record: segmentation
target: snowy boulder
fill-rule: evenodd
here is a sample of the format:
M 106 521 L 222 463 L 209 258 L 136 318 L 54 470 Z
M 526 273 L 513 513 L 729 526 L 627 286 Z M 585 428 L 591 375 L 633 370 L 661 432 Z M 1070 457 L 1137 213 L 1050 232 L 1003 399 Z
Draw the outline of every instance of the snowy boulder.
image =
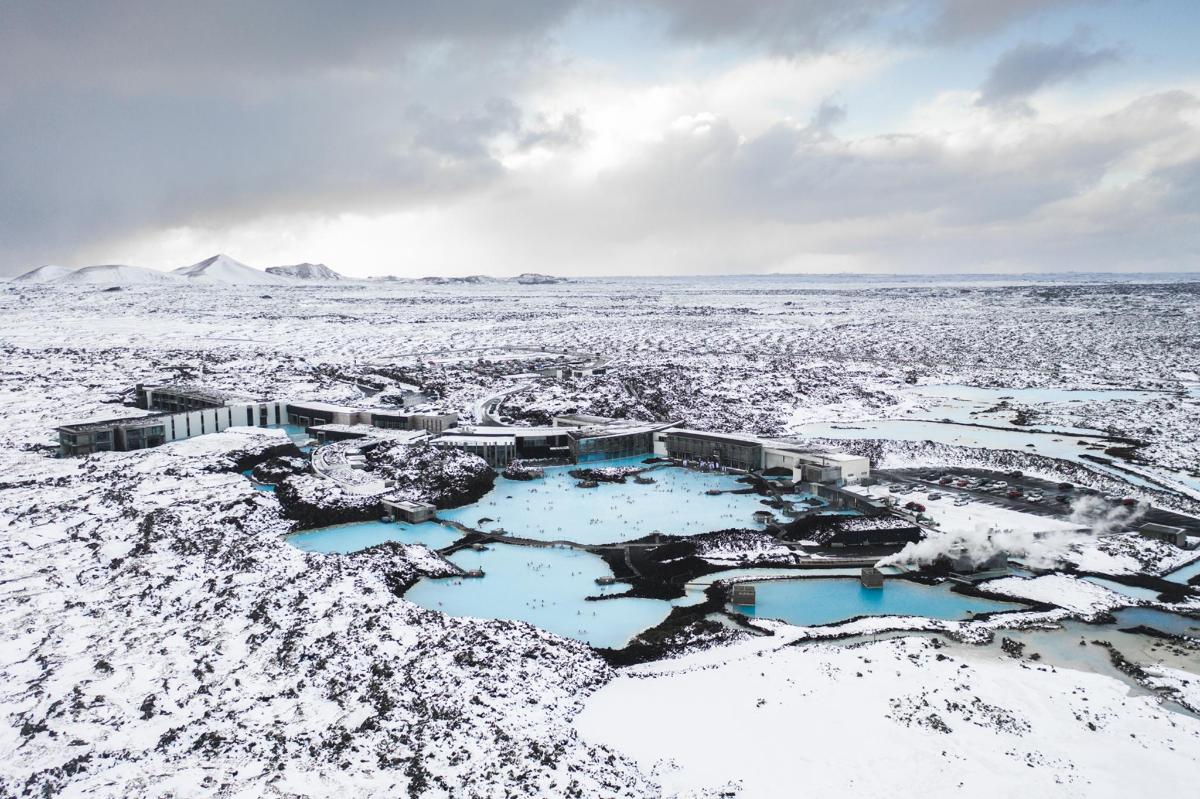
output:
M 290 476 L 303 473 L 308 471 L 309 465 L 307 460 L 301 457 L 285 456 L 273 458 L 257 465 L 253 468 L 251 476 L 257 482 L 267 484 L 277 484 Z
M 428 502 L 439 508 L 454 508 L 477 501 L 493 487 L 497 475 L 482 457 L 457 450 L 435 447 L 425 443 L 410 445 L 397 443 L 380 445 L 368 452 L 368 461 L 372 471 L 392 485 L 389 495 L 415 501 Z
M 345 490 L 338 482 L 310 474 L 299 474 L 287 477 L 278 483 L 275 493 L 287 516 L 297 521 L 301 529 L 307 529 L 370 520 L 382 514 L 379 496 L 354 494 Z
M 528 481 L 544 477 L 544 472 L 541 468 L 526 466 L 519 463 L 512 463 L 503 470 L 502 475 L 505 479 L 520 481 Z
M 570 470 L 569 475 L 574 478 L 586 482 L 625 483 L 627 478 L 637 474 L 642 470 L 631 467 L 602 467 L 600 468 L 585 468 Z
M 246 427 L 232 427 L 220 432 L 170 443 L 150 450 L 140 461 L 148 468 L 162 468 L 163 473 L 174 476 L 184 476 L 192 474 L 224 472 L 243 472 L 271 459 L 300 456 L 300 451 L 281 430 Z

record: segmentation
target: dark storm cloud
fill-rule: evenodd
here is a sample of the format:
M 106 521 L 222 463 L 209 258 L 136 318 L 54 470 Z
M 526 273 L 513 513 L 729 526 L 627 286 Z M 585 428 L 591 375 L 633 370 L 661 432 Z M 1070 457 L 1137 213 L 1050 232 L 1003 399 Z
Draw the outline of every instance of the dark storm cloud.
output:
M 1031 15 L 1072 6 L 1094 4 L 1100 0 L 747 0 L 740 2 L 725 0 L 649 0 L 665 15 L 672 33 L 686 39 L 709 41 L 740 38 L 763 43 L 775 52 L 793 54 L 824 50 L 847 37 L 878 26 L 888 27 L 902 39 L 914 39 L 934 44 L 957 43 L 992 35 Z
M 539 55 L 541 37 L 570 7 L 565 3 L 358 3 L 351 13 L 334 3 L 265 1 L 252 3 L 9 3 L 0 8 L 0 232 L 0 269 L 11 273 L 43 261 L 63 258 L 82 244 L 140 230 L 190 224 L 220 224 L 266 212 L 360 210 L 432 201 L 486 185 L 504 173 L 488 148 L 488 140 L 500 134 L 543 147 L 571 146 L 580 136 L 578 119 L 530 119 L 506 96 L 522 84 Z
M 1082 77 L 1100 67 L 1117 62 L 1122 58 L 1119 50 L 1111 47 L 1091 48 L 1083 37 L 1077 36 L 1058 43 L 1023 43 L 1005 52 L 994 65 L 980 89 L 979 104 L 994 106 L 1014 103 L 1047 86 Z
M 323 69 L 371 68 L 400 62 L 416 48 L 439 42 L 454 42 L 485 50 L 496 44 L 535 37 L 560 20 L 575 4 L 567 0 L 524 0 L 518 3 L 471 0 L 441 3 L 418 0 L 360 0 L 350 5 L 322 0 L 209 0 L 200 3 L 189 0 L 109 0 L 102 2 L 59 0 L 53 3 L 17 0 L 0 6 L 0 74 L 8 88 L 57 82 L 88 84 L 110 81 L 160 81 L 224 74 L 251 76 L 311 75 Z
M 939 42 L 956 42 L 978 38 L 1006 28 L 1021 19 L 1045 12 L 1072 6 L 1099 5 L 1104 0 L 946 0 L 937 4 L 939 7 L 926 33 L 928 39 Z
M 57 0 L 6 0 L 0 8 L 0 273 L 14 273 L 44 262 L 62 260 L 97 242 L 178 226 L 220 226 L 286 212 L 344 213 L 436 204 L 488 188 L 507 176 L 493 146 L 499 137 L 512 151 L 574 148 L 587 139 L 586 109 L 525 109 L 517 100 L 562 66 L 550 44 L 557 30 L 585 15 L 657 13 L 671 36 L 687 43 L 727 40 L 787 53 L 824 49 L 895 14 L 915 9 L 947 37 L 983 35 L 1055 2 L 1019 0 L 1001 14 L 974 0 L 652 0 L 648 3 L 559 0 L 420 2 L 413 0 L 362 0 L 349 5 L 317 0 L 157 0 Z M 839 116 L 831 105 L 812 132 L 827 129 Z

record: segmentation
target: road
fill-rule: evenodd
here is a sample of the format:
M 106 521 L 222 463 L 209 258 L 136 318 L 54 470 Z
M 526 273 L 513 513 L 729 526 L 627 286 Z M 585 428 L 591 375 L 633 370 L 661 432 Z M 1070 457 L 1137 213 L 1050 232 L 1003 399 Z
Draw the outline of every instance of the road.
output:
M 476 424 L 481 426 L 498 427 L 506 426 L 493 414 L 493 407 L 506 396 L 531 387 L 534 383 L 526 381 L 515 384 L 490 394 L 476 401 L 474 405 L 474 415 Z

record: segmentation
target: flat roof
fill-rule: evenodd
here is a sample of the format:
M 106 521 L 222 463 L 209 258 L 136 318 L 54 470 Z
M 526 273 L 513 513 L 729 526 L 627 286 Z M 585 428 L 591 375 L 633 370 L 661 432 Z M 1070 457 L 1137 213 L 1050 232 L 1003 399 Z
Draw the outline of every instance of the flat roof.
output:
M 367 437 L 395 440 L 413 440 L 425 437 L 429 434 L 424 430 L 401 430 L 389 428 L 382 428 L 367 424 L 350 424 L 329 423 L 325 424 L 311 425 L 305 428 L 306 432 L 310 431 L 333 432 L 356 434 Z
M 431 443 L 438 445 L 452 446 L 459 445 L 488 445 L 515 446 L 515 438 L 511 436 L 487 436 L 481 435 L 477 436 L 465 435 L 448 435 L 433 439 Z
M 668 435 L 676 435 L 706 440 L 729 441 L 738 443 L 747 446 L 763 446 L 764 442 L 757 437 L 749 434 L 732 434 L 696 431 L 682 428 L 670 428 L 665 431 Z
M 55 430 L 70 432 L 84 432 L 109 428 L 134 426 L 143 422 L 152 423 L 156 421 L 160 422 L 173 414 L 162 412 L 155 412 L 139 416 L 85 421 L 57 426 Z
M 502 435 L 516 438 L 562 436 L 566 435 L 569 430 L 576 429 L 569 427 L 536 427 L 465 425 L 456 428 L 460 435 L 476 435 L 495 436 Z
M 619 421 L 623 421 L 611 417 L 583 414 L 560 414 L 553 417 L 556 420 L 566 420 L 577 421 L 586 424 L 606 424 Z
M 820 459 L 842 463 L 853 461 L 866 460 L 870 459 L 866 456 L 862 456 L 844 453 L 832 452 L 834 453 L 806 451 L 800 454 L 802 454 L 813 459 Z
M 412 511 L 421 510 L 436 510 L 436 506 L 430 503 L 410 500 L 397 500 L 385 497 L 383 502 L 387 505 L 404 510 Z
M 426 411 L 418 411 L 398 409 L 371 408 L 363 410 L 373 415 L 386 416 L 394 418 L 410 418 L 420 416 L 438 417 L 453 416 L 457 416 L 456 412 L 432 410 Z
M 630 425 L 596 426 L 579 429 L 568 428 L 570 437 L 576 440 L 587 439 L 595 439 L 635 435 L 650 434 L 661 430 L 670 425 L 657 424 L 628 424 Z

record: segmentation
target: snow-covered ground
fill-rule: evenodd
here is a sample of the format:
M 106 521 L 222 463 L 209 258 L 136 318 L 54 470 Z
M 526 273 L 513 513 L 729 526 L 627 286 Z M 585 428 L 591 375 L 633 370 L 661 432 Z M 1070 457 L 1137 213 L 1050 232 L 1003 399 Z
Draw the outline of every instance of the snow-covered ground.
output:
M 1064 669 L 1037 668 L 1006 657 L 970 657 L 940 648 L 927 639 L 910 637 L 849 647 L 819 644 L 782 647 L 714 665 L 669 664 L 649 673 L 629 670 L 595 694 L 575 723 L 587 741 L 610 746 L 629 756 L 663 785 L 663 796 L 739 795 L 764 797 L 875 795 L 1125 797 L 1169 794 L 1192 782 L 1200 761 L 1200 720 L 1165 711 L 1152 696 L 1132 696 L 1128 686 L 1110 677 Z
M 1197 723 L 1110 676 L 946 654 L 925 641 L 876 642 L 855 650 L 811 641 L 816 633 L 756 620 L 772 636 L 739 636 L 683 659 L 615 669 L 587 647 L 521 623 L 454 618 L 418 608 L 396 595 L 419 576 L 449 573 L 445 562 L 423 546 L 391 544 L 349 556 L 323 556 L 291 548 L 277 499 L 237 474 L 241 457 L 287 442 L 283 433 L 232 431 L 145 452 L 55 460 L 55 424 L 129 414 L 134 383 L 182 381 L 258 396 L 380 407 L 412 393 L 468 418 L 480 399 L 506 391 L 498 413 L 534 425 L 561 411 L 687 422 L 698 428 L 786 435 L 804 423 L 941 417 L 943 400 L 914 392 L 908 384 L 1155 390 L 1147 401 L 1043 402 L 1029 396 L 985 414 L 988 424 L 1030 420 L 1043 429 L 1091 429 L 1140 439 L 1138 472 L 1192 479 L 1197 470 L 1200 361 L 1192 284 L 1120 286 L 1107 282 L 978 284 L 862 281 L 858 286 L 792 278 L 602 281 L 525 286 L 516 282 L 202 286 L 169 278 L 155 284 L 21 283 L 0 290 L 0 795 L 134 796 L 199 795 L 658 796 L 741 783 L 741 796 L 836 793 L 851 788 L 948 795 L 961 783 L 979 796 L 1012 795 L 1018 780 L 1041 795 L 1135 795 L 1179 785 L 1197 764 Z M 913 619 L 865 620 L 842 626 L 848 635 L 912 628 L 977 642 L 1014 623 L 1047 623 L 1110 606 L 1106 588 L 1054 575 L 1007 585 L 1014 593 L 1070 609 L 966 623 Z M 1106 490 L 1120 475 L 1050 458 L 907 440 L 876 449 L 888 462 L 1016 468 Z M 1125 536 L 1064 548 L 1077 568 L 1111 573 L 1160 572 L 1182 556 Z M 1005 516 L 969 507 L 932 511 L 944 530 L 1040 533 L 1067 522 Z M 608 375 L 573 379 L 515 378 L 563 353 L 599 353 L 619 365 Z M 740 554 L 732 536 L 706 554 L 732 566 Z M 771 542 L 746 540 L 765 559 L 784 554 Z M 1158 674 L 1183 696 L 1187 676 Z M 1164 492 L 1154 499 L 1192 507 Z

